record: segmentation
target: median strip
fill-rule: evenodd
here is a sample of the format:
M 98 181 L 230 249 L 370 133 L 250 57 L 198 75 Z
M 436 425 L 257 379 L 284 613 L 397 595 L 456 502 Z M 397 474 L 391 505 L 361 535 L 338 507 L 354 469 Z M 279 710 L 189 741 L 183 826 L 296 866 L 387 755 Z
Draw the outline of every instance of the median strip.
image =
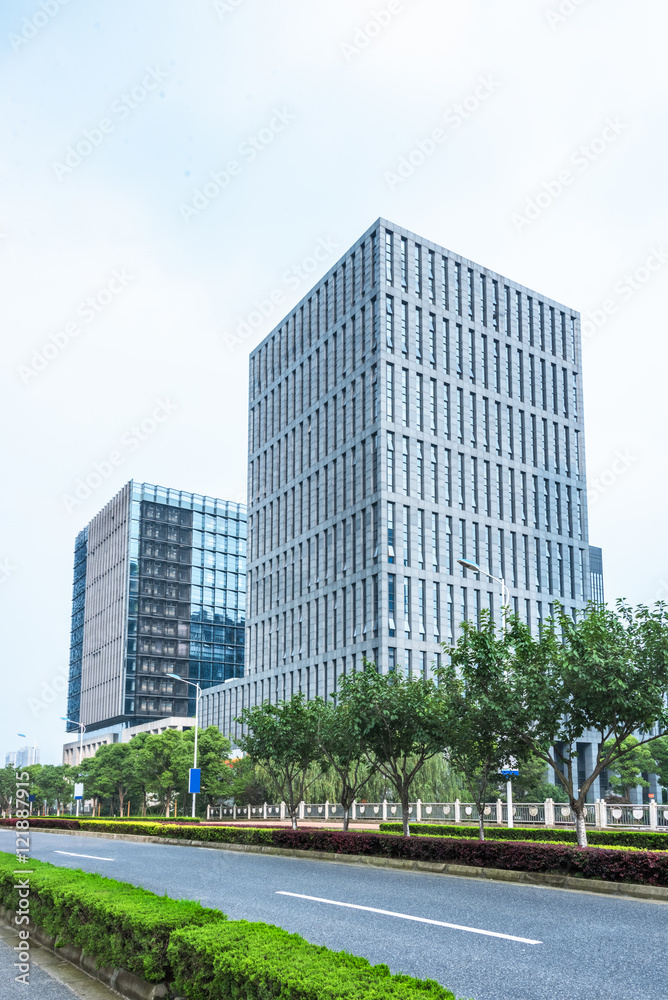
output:
M 543 943 L 542 941 L 456 924 L 372 907 L 333 900 L 285 891 L 277 891 L 276 894 L 337 906 L 423 923 L 476 934 L 508 940 L 531 945 L 538 945 Z

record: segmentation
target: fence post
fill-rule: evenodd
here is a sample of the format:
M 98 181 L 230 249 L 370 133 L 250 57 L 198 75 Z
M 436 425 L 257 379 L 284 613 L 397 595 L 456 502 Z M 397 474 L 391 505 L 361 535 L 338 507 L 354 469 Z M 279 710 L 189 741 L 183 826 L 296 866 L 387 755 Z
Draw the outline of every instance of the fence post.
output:
M 461 813 L 460 800 L 456 799 L 454 804 L 455 814 L 455 823 L 461 822 Z
M 302 820 L 304 819 L 304 802 L 302 799 L 299 804 L 299 819 Z
M 545 825 L 551 827 L 555 826 L 555 819 L 554 800 L 550 798 L 545 800 L 544 810 L 545 812 Z
M 326 800 L 324 810 L 324 818 L 326 822 L 329 818 L 329 802 L 330 801 Z
M 267 805 L 266 800 L 263 804 L 263 820 L 267 820 Z
M 247 808 L 247 817 L 249 821 L 251 818 L 251 805 L 249 801 Z
M 280 807 L 280 818 L 281 820 L 285 820 L 285 815 L 286 811 L 285 806 L 285 802 L 281 800 Z
M 387 801 L 388 800 L 384 799 L 382 805 L 382 814 L 383 822 L 387 822 Z
M 236 820 L 237 818 L 237 807 L 235 802 L 233 805 L 233 820 Z
M 501 799 L 496 799 L 496 820 L 497 824 L 503 824 L 503 805 Z
M 416 805 L 416 821 L 421 823 L 422 817 L 422 804 L 421 799 L 418 798 Z
M 655 799 L 649 802 L 649 823 L 650 829 L 655 830 L 658 828 L 658 807 Z
M 357 819 L 357 805 L 356 800 L 353 800 L 351 811 L 351 817 L 352 821 Z

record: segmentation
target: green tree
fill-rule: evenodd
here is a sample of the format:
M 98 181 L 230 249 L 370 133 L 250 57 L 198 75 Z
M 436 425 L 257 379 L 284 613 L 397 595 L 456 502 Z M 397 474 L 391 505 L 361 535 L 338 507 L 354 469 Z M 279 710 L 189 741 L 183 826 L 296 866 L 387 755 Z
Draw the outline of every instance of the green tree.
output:
M 653 742 L 650 746 L 654 762 L 654 767 L 650 770 L 657 775 L 659 782 L 664 788 L 668 788 L 668 736 L 664 735 Z
M 10 764 L 0 770 L 0 809 L 3 813 L 7 813 L 11 810 L 15 811 L 17 773 L 15 768 Z
M 545 622 L 537 638 L 516 616 L 512 618 L 505 637 L 508 680 L 515 699 L 517 732 L 532 752 L 553 767 L 575 815 L 578 845 L 586 847 L 585 798 L 597 776 L 606 768 L 612 770 L 634 749 L 625 742 L 633 735 L 640 736 L 638 744 L 650 743 L 658 737 L 651 735 L 657 724 L 664 730 L 668 724 L 668 615 L 665 605 L 658 602 L 653 609 L 640 605 L 635 610 L 620 600 L 615 610 L 593 603 L 574 619 L 557 609 L 556 619 Z M 576 742 L 588 728 L 602 734 L 595 759 L 576 791 Z
M 316 740 L 317 716 L 312 703 L 307 703 L 301 693 L 279 704 L 266 703 L 243 711 L 238 720 L 247 730 L 237 741 L 241 749 L 247 753 L 253 761 L 262 766 L 278 789 L 286 805 L 293 829 L 297 829 L 299 803 L 305 799 L 307 787 L 316 779 L 309 772 L 312 764 L 317 763 L 319 756 Z
M 210 805 L 214 799 L 231 796 L 233 788 L 233 779 L 228 763 L 231 746 L 230 742 L 216 726 L 212 725 L 204 729 L 198 729 L 198 742 L 197 765 L 201 770 L 201 785 L 202 793 Z M 184 741 L 191 755 L 194 753 L 194 739 L 195 731 L 194 727 L 184 733 Z
M 561 784 L 555 785 L 547 780 L 547 765 L 545 760 L 533 754 L 529 754 L 519 769 L 519 776 L 513 778 L 513 796 L 515 800 L 529 802 L 540 802 L 548 798 L 552 799 L 556 802 L 567 802 L 567 796 Z
M 448 759 L 456 770 L 462 774 L 472 800 L 476 804 L 479 818 L 479 839 L 484 841 L 484 809 L 490 784 L 498 780 L 503 767 L 520 765 L 529 755 L 528 747 L 518 735 L 515 726 L 515 707 L 512 694 L 507 682 L 505 634 L 498 633 L 489 612 L 484 611 L 478 628 L 472 622 L 464 622 L 457 644 L 450 652 L 450 665 L 439 669 L 439 690 L 450 709 L 443 715 L 446 725 L 442 736 Z
M 37 802 L 46 801 L 48 807 L 55 806 L 56 812 L 60 813 L 61 805 L 73 800 L 74 770 L 66 765 L 50 765 L 33 765 L 27 769 L 31 775 L 31 782 L 30 793 L 36 795 Z
M 123 815 L 125 799 L 135 782 L 135 760 L 129 743 L 113 743 L 102 745 L 93 757 L 84 762 L 87 766 L 84 777 L 84 790 L 104 798 L 117 796 L 120 814 Z
M 349 828 L 350 809 L 353 803 L 374 773 L 376 768 L 367 755 L 368 746 L 359 717 L 349 702 L 344 701 L 337 706 L 325 703 L 319 698 L 313 703 L 317 718 L 316 738 L 319 751 L 326 766 L 331 769 L 338 780 L 339 799 L 343 809 L 343 828 L 346 832 Z
M 187 789 L 188 775 L 193 759 L 191 746 L 186 742 L 184 733 L 173 729 L 168 729 L 158 735 L 150 735 L 145 745 L 147 756 L 147 787 L 149 791 L 157 794 L 168 817 L 174 796 L 177 792 L 181 797 L 181 801 L 185 801 L 185 790 Z
M 356 729 L 371 766 L 379 771 L 390 783 L 395 790 L 402 807 L 404 836 L 410 836 L 409 815 L 410 793 L 416 778 L 428 760 L 443 751 L 444 714 L 446 707 L 432 679 L 406 679 L 397 670 L 381 675 L 375 665 L 365 660 L 362 670 L 341 679 L 337 703 L 345 708 L 355 720 Z
M 656 765 L 652 746 L 641 745 L 634 736 L 630 736 L 622 743 L 626 754 L 609 767 L 609 784 L 614 792 L 630 801 L 630 790 L 638 786 L 645 788 L 649 787 L 649 781 L 644 778 L 644 773 L 654 773 Z M 612 741 L 608 740 L 603 749 L 605 753 L 613 747 Z

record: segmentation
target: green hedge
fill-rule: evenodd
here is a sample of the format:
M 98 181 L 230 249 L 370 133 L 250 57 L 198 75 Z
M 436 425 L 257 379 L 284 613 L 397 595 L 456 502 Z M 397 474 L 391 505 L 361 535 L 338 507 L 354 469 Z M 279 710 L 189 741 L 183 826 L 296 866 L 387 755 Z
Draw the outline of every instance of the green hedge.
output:
M 15 883 L 23 877 L 30 882 L 30 920 L 56 938 L 59 944 L 79 945 L 101 965 L 124 968 L 151 982 L 170 981 L 178 995 L 194 1000 L 219 1000 L 220 996 L 250 1000 L 323 1000 L 382 1000 L 456 1000 L 453 993 L 432 980 L 422 980 L 402 975 L 392 975 L 386 965 L 373 966 L 365 959 L 312 944 L 273 925 L 230 920 L 220 911 L 203 908 L 199 903 L 158 896 L 146 890 L 102 876 L 34 861 L 24 867 L 33 874 L 15 875 L 16 856 L 0 852 L 0 903 L 12 911 L 17 908 L 19 896 Z
M 373 966 L 365 959 L 308 943 L 300 936 L 271 925 L 230 920 L 227 924 L 177 931 L 172 936 L 168 954 L 179 992 L 189 1000 L 219 1000 L 223 997 L 263 1000 L 276 997 L 282 1000 L 397 1000 L 455 1000 L 454 994 L 433 980 L 419 980 L 405 975 L 392 975 L 386 965 Z
M 168 974 L 167 949 L 172 932 L 179 928 L 227 920 L 226 916 L 218 910 L 206 909 L 197 902 L 158 896 L 150 891 L 98 875 L 54 866 L 31 859 L 29 864 L 17 866 L 15 855 L 0 853 L 0 899 L 6 908 L 16 911 L 19 901 L 19 891 L 15 883 L 23 878 L 29 880 L 29 920 L 41 927 L 59 942 L 80 946 L 86 954 L 95 956 L 101 966 L 122 967 L 151 982 L 163 981 Z M 30 875 L 14 874 L 18 867 L 31 871 Z
M 604 846 L 631 847 L 647 850 L 668 850 L 668 832 L 632 830 L 587 830 L 587 838 L 589 846 Z M 501 840 L 562 843 L 577 843 L 575 831 L 570 829 L 534 828 L 511 828 L 491 826 L 485 826 L 485 838 L 489 840 Z M 410 823 L 411 833 L 429 836 L 460 837 L 471 839 L 477 837 L 477 827 L 446 824 L 422 823 Z M 379 828 L 382 833 L 396 834 L 403 831 L 402 823 L 388 822 L 381 823 Z

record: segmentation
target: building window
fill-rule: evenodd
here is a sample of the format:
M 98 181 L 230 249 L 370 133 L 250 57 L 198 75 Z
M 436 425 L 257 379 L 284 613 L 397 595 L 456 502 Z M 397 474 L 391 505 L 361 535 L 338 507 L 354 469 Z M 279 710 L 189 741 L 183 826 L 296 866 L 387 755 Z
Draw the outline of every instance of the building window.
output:
M 392 638 L 396 633 L 395 615 L 396 583 L 396 574 L 388 574 L 388 622 L 389 634 Z
M 401 326 L 401 346 L 403 357 L 408 357 L 408 303 L 402 301 Z
M 410 496 L 410 487 L 409 480 L 410 474 L 409 451 L 409 440 L 407 437 L 403 437 L 402 464 L 402 485 L 404 496 Z
M 395 560 L 395 551 L 394 547 L 395 543 L 395 525 L 394 521 L 395 511 L 395 504 L 392 502 L 388 502 L 387 507 L 387 523 L 388 545 L 388 561 L 393 564 Z
M 386 282 L 389 286 L 393 284 L 393 233 L 386 230 L 385 235 L 385 260 Z
M 419 244 L 415 244 L 414 253 L 414 271 L 415 293 L 418 298 L 422 298 L 422 260 L 421 247 Z
M 394 433 L 387 431 L 387 487 L 390 492 L 394 492 L 395 488 L 394 475 L 395 464 L 394 455 Z
M 387 363 L 386 368 L 386 415 L 389 422 L 394 422 L 394 367 L 392 363 Z
M 393 351 L 393 334 L 394 312 L 394 299 L 390 296 L 386 296 L 386 345 L 388 350 Z

